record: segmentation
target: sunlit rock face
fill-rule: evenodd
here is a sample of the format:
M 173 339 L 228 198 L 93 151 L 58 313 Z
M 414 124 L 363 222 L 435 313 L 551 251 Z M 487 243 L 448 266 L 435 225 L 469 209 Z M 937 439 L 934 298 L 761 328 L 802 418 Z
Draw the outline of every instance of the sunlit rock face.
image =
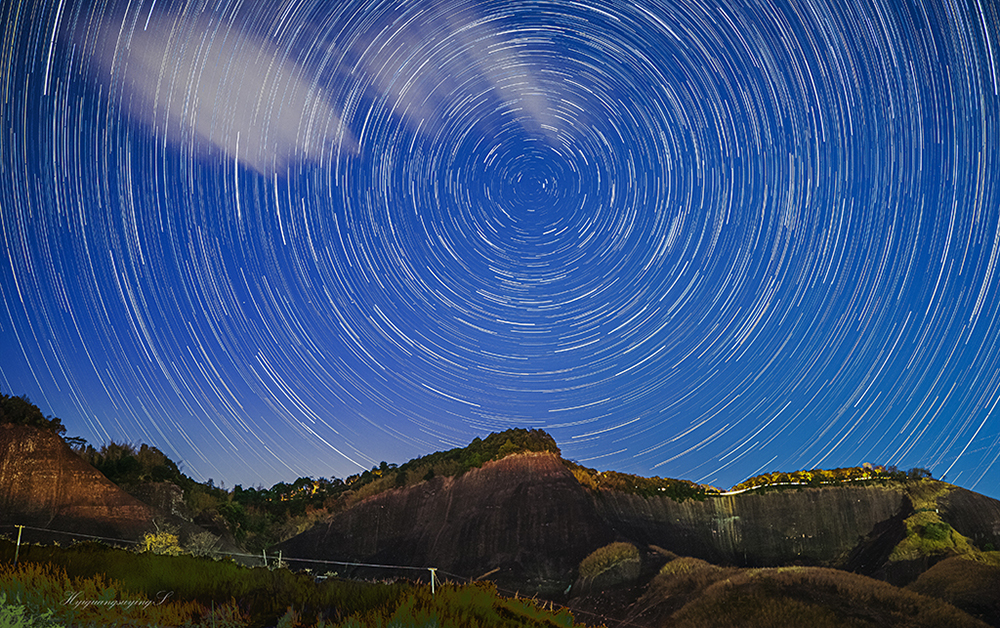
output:
M 679 503 L 667 498 L 650 498 L 607 491 L 594 496 L 594 504 L 601 516 L 613 524 L 620 534 L 637 542 L 655 544 L 680 554 L 699 557 L 716 563 L 749 566 L 769 566 L 795 563 L 840 565 L 854 547 L 880 523 L 909 507 L 909 501 L 903 490 L 878 487 L 826 487 L 760 494 L 752 493 L 713 498 L 703 501 L 688 500 Z
M 282 544 L 285 555 L 347 561 L 358 560 L 399 565 L 434 566 L 457 575 L 475 577 L 497 568 L 494 579 L 530 582 L 541 588 L 565 587 L 572 582 L 577 565 L 591 550 L 614 540 L 610 527 L 598 517 L 587 494 L 556 456 L 549 454 L 520 454 L 492 462 L 456 478 L 437 478 L 414 486 L 377 495 L 334 517 L 328 524 L 320 525 Z
M 137 539 L 152 526 L 155 510 L 123 491 L 78 456 L 54 433 L 27 426 L 0 425 L 0 523 L 9 534 L 10 526 L 22 525 L 129 540 Z M 26 538 L 38 537 L 37 531 L 24 530 Z M 67 536 L 65 541 L 69 542 L 73 537 Z M 45 539 L 54 538 L 50 533 Z

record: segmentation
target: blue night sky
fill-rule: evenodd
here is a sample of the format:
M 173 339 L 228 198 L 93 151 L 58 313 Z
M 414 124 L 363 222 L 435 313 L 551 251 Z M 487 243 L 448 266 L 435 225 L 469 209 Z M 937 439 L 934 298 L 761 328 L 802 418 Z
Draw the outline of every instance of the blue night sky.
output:
M 159 446 L 196 479 L 264 486 L 302 476 L 344 477 L 383 461 L 399 462 L 511 427 L 542 428 L 554 435 L 565 456 L 588 466 L 728 486 L 759 472 L 880 463 L 923 468 L 965 487 L 1000 498 L 1000 15 L 987 0 L 907 2 L 645 0 L 246 2 L 11 0 L 0 9 L 0 391 L 24 395 L 96 446 L 113 439 Z

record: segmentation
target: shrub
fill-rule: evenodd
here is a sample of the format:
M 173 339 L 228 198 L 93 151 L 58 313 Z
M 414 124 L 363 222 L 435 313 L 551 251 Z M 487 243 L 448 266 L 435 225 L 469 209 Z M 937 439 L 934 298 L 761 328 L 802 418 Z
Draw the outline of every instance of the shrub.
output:
M 622 542 L 615 542 L 600 548 L 594 551 L 581 561 L 579 568 L 579 574 L 581 578 L 594 578 L 602 573 L 627 562 L 639 563 L 640 559 L 638 549 L 630 543 Z
M 144 536 L 139 546 L 140 551 L 151 552 L 155 554 L 160 554 L 176 556 L 182 552 L 181 548 L 179 544 L 178 536 L 170 531 L 164 530 L 158 530 L 154 533 L 148 531 Z
M 195 556 L 215 556 L 219 545 L 220 538 L 207 531 L 204 531 L 191 536 L 186 545 L 184 551 Z

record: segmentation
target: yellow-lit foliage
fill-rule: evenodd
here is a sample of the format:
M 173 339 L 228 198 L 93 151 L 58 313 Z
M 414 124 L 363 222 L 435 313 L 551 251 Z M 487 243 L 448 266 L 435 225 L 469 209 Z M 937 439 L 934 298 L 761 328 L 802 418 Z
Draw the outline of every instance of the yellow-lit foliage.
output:
M 177 555 L 182 552 L 177 535 L 164 530 L 163 531 L 147 532 L 144 536 L 139 546 L 140 550 L 163 555 Z
M 732 487 L 731 491 L 741 491 L 770 486 L 817 486 L 871 480 L 880 480 L 897 479 L 895 475 L 881 467 L 870 468 L 862 466 L 832 469 L 817 469 L 788 472 L 771 472 L 752 477 Z

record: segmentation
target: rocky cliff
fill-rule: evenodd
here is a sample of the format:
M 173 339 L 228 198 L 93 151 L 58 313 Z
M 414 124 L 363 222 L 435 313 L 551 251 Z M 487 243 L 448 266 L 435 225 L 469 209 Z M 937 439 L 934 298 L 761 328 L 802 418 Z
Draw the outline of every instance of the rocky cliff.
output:
M 574 580 L 579 561 L 594 549 L 615 540 L 632 542 L 641 548 L 652 546 L 719 564 L 756 568 L 796 564 L 830 566 L 875 576 L 883 572 L 893 548 L 907 535 L 907 518 L 913 515 L 916 484 L 848 485 L 747 493 L 678 502 L 666 497 L 648 497 L 611 490 L 589 490 L 580 485 L 555 453 L 517 454 L 482 466 L 456 478 L 438 478 L 413 486 L 376 495 L 276 548 L 289 557 L 435 567 L 470 578 L 496 570 L 494 579 L 544 593 L 565 589 Z M 919 491 L 943 495 L 938 503 L 921 497 L 921 510 L 940 505 L 941 518 L 981 546 L 995 539 L 1000 525 L 1000 502 L 938 482 L 924 480 Z M 370 576 L 411 575 L 370 572 Z M 343 567 L 328 567 L 343 574 Z
M 183 501 L 183 490 L 168 482 L 147 483 L 129 487 L 132 495 L 115 484 L 81 458 L 53 431 L 25 425 L 0 424 L 0 534 L 16 537 L 16 525 L 28 526 L 22 532 L 22 541 L 69 543 L 86 535 L 132 542 L 140 540 L 146 532 L 155 531 L 158 525 L 177 532 L 182 544 L 207 530 L 189 521 L 191 517 Z M 217 551 L 240 552 L 226 530 L 214 535 L 223 537 L 212 547 Z
M 77 455 L 53 432 L 29 426 L 0 424 L 0 533 L 12 534 L 14 524 L 131 540 L 139 539 L 144 532 L 153 528 L 152 521 L 159 513 L 152 507 L 125 493 Z M 52 540 L 57 537 L 25 529 L 24 538 Z
M 860 487 L 809 488 L 760 494 L 752 493 L 708 498 L 704 501 L 687 500 L 680 503 L 664 497 L 644 497 L 608 491 L 594 494 L 593 501 L 596 511 L 623 537 L 642 544 L 654 544 L 679 554 L 698 557 L 714 563 L 747 566 L 771 566 L 795 563 L 833 565 L 841 566 L 851 551 L 881 522 L 888 520 L 910 505 L 905 492 L 898 488 Z
M 959 532 L 981 547 L 989 546 L 1000 551 L 1000 501 L 985 496 L 962 488 L 954 487 L 938 501 L 941 517 Z
M 390 491 L 370 498 L 314 528 L 278 546 L 285 555 L 317 559 L 426 566 L 434 566 L 456 575 L 475 577 L 495 570 L 495 581 L 527 583 L 537 590 L 563 589 L 572 582 L 577 565 L 590 551 L 613 540 L 613 531 L 597 514 L 589 496 L 555 454 L 531 453 L 511 456 L 456 477 L 439 477 L 410 488 Z M 414 574 L 383 572 L 371 574 L 383 577 Z M 330 565 L 329 570 L 343 572 L 343 568 Z

